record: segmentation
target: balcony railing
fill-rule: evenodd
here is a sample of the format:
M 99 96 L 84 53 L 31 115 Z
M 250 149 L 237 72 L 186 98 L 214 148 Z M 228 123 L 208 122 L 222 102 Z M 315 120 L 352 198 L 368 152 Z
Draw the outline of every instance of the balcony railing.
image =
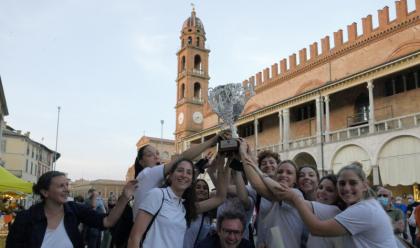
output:
M 402 116 L 380 121 L 374 123 L 374 133 L 372 134 L 396 130 L 400 130 L 412 128 L 416 127 L 420 127 L 420 113 L 413 114 Z M 369 124 L 359 125 L 360 126 L 351 127 L 333 131 L 325 134 L 329 136 L 329 141 L 325 143 L 328 143 L 342 141 L 346 140 L 360 137 L 365 136 L 369 134 Z M 316 136 L 302 138 L 288 141 L 289 149 L 295 149 L 309 147 L 317 144 Z M 284 150 L 283 144 L 275 144 L 277 145 L 262 146 L 257 149 L 258 151 L 263 150 L 270 150 L 276 152 L 280 152 Z
M 192 102 L 198 104 L 202 104 L 204 102 L 203 98 L 193 97 L 192 100 Z
M 330 142 L 332 142 L 350 139 L 351 138 L 355 138 L 363 135 L 367 135 L 369 132 L 369 124 L 365 124 L 359 126 L 342 129 L 334 131 L 329 133 Z
M 309 136 L 311 137 L 307 137 L 293 140 L 289 141 L 289 149 L 293 149 L 306 147 L 311 146 L 316 144 L 316 136 Z
M 277 145 L 272 145 L 264 147 L 259 147 L 257 150 L 257 152 L 259 152 L 263 150 L 269 150 L 273 152 L 278 153 L 283 150 L 283 145 L 281 144 L 275 144 Z
M 197 76 L 206 77 L 207 75 L 204 70 L 196 69 L 191 69 L 193 70 L 189 71 L 188 72 L 195 76 Z M 185 70 L 182 70 L 182 71 L 178 73 L 178 78 L 180 78 L 186 76 L 187 74 L 187 70 L 183 69 Z
M 416 127 L 420 125 L 420 113 L 415 113 L 417 114 L 413 114 L 394 118 L 381 121 L 375 123 L 375 132 L 382 132 L 399 129 L 406 129 Z
M 197 69 L 193 69 L 192 72 L 193 75 L 204 76 L 205 76 L 205 72 L 203 70 Z

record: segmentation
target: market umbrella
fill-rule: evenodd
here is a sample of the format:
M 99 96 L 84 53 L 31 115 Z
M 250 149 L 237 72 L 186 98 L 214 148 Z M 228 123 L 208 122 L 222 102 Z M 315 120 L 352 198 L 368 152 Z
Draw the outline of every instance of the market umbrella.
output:
M 13 192 L 17 194 L 25 193 L 26 194 L 31 194 L 32 192 L 32 188 L 33 184 L 17 177 L 4 168 L 0 166 L 0 193 L 3 192 L 9 192 L 7 193 Z

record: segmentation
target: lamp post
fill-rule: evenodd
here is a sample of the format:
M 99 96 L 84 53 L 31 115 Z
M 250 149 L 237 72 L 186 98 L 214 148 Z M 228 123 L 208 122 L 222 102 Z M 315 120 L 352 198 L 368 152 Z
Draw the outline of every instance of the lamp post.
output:
M 161 139 L 160 144 L 161 142 L 161 147 L 162 149 L 163 141 L 163 128 L 164 120 L 160 120 L 161 126 Z
M 58 113 L 57 119 L 56 134 L 56 138 L 54 154 L 53 161 L 53 169 L 55 172 L 56 168 L 56 165 L 58 144 L 58 139 L 59 125 L 60 113 L 61 107 L 59 106 L 57 107 Z

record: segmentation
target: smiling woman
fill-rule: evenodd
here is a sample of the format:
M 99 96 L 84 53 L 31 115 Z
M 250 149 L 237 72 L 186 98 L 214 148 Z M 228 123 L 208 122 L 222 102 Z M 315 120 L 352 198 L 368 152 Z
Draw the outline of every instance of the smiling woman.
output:
M 185 159 L 181 159 L 172 166 L 166 179 L 166 187 L 162 188 L 155 188 L 149 191 L 144 199 L 139 206 L 139 212 L 136 217 L 134 225 L 131 231 L 128 243 L 128 247 L 139 247 L 139 243 L 143 247 L 182 247 L 185 232 L 192 220 L 196 218 L 195 191 L 193 163 L 189 160 Z
M 41 196 L 42 202 L 34 205 L 29 209 L 18 213 L 15 221 L 10 230 L 7 240 L 6 247 L 62 247 L 66 248 L 73 247 L 83 247 L 82 237 L 77 226 L 81 223 L 100 229 L 104 229 L 113 226 L 121 215 L 126 204 L 133 194 L 136 181 L 134 180 L 127 183 L 119 200 L 108 216 L 98 213 L 93 209 L 85 205 L 79 204 L 72 201 L 67 201 L 69 194 L 69 181 L 64 172 L 54 171 L 49 171 L 40 177 L 37 184 L 33 188 L 34 193 Z

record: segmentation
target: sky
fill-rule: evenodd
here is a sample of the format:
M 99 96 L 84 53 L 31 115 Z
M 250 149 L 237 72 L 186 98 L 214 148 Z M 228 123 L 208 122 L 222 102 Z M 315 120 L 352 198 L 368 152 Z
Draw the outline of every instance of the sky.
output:
M 66 172 L 71 179 L 109 179 L 124 180 L 128 167 L 133 164 L 136 153 L 136 143 L 142 135 L 161 137 L 161 127 L 160 120 L 164 120 L 163 138 L 174 139 L 175 120 L 177 53 L 181 44 L 179 37 L 183 22 L 191 15 L 191 1 L 137 0 L 0 0 L 0 74 L 10 115 L 5 118 L 7 124 L 18 130 L 29 131 L 32 139 L 54 150 L 58 115 L 56 107 L 61 106 L 58 137 L 58 151 L 62 156 L 57 162 L 57 170 Z M 206 46 L 210 49 L 209 62 L 210 88 L 225 83 L 241 82 L 261 70 L 306 47 L 328 35 L 332 44 L 333 32 L 342 29 L 346 38 L 346 26 L 357 21 L 359 34 L 361 30 L 361 18 L 372 13 L 374 28 L 378 25 L 377 10 L 389 5 L 391 19 L 395 18 L 394 0 L 354 0 L 350 1 L 328 0 L 305 0 L 285 1 L 271 0 L 249 1 L 195 0 L 196 15 L 203 21 L 207 39 Z M 408 0 L 409 11 L 414 9 L 414 0 Z

